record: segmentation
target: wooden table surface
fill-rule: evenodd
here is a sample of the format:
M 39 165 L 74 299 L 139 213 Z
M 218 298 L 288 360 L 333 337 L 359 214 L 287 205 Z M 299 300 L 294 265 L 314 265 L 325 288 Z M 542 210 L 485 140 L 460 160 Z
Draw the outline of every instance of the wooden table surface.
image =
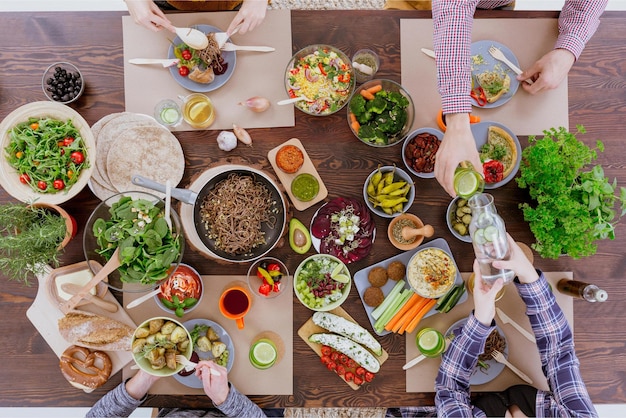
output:
M 87 81 L 87 89 L 79 101 L 72 105 L 91 124 L 110 113 L 124 111 L 121 12 L 66 12 L 58 13 L 0 13 L 0 118 L 29 101 L 45 100 L 39 84 L 44 68 L 53 61 L 68 60 L 79 65 Z M 598 305 L 575 300 L 575 342 L 584 378 L 594 403 L 625 403 L 626 300 L 622 282 L 626 268 L 626 227 L 618 225 L 615 241 L 601 242 L 596 255 L 579 261 L 565 256 L 557 260 L 536 259 L 537 266 L 547 271 L 572 271 L 577 279 L 596 283 L 608 291 L 609 301 Z M 608 176 L 626 186 L 626 76 L 626 12 L 606 12 L 599 29 L 569 75 L 570 130 L 583 123 L 588 132 L 586 139 L 591 144 L 598 138 L 603 140 L 607 151 L 598 157 Z M 69 386 L 60 373 L 56 356 L 25 315 L 36 294 L 36 286 L 26 287 L 2 277 L 0 292 L 0 345 L 3 351 L 0 407 L 89 406 L 121 381 L 121 374 L 114 375 L 104 387 L 88 395 Z M 294 136 L 301 139 L 329 189 L 329 197 L 360 196 L 364 179 L 379 164 L 400 164 L 400 146 L 377 150 L 357 142 L 348 128 L 344 110 L 330 117 L 310 117 L 296 110 L 296 127 L 290 128 L 250 130 L 255 146 L 238 148 L 228 155 L 270 167 L 265 157 L 270 149 Z M 294 339 L 294 395 L 253 397 L 260 405 L 285 407 L 433 405 L 433 393 L 405 393 L 405 376 L 400 367 L 405 363 L 405 336 L 388 335 L 379 339 L 390 356 L 374 382 L 355 392 L 329 373 L 308 346 L 295 334 Z M 401 18 L 430 18 L 430 12 L 362 11 L 292 11 L 293 51 L 314 43 L 333 44 L 350 55 L 362 47 L 372 47 L 384 56 L 378 76 L 400 81 L 400 46 L 399 23 Z M 419 192 L 410 211 L 435 227 L 435 236 L 447 239 L 461 271 L 470 271 L 474 255 L 467 245 L 454 239 L 447 229 L 444 214 L 450 199 L 435 180 L 415 179 Z M 177 133 L 188 161 L 182 186 L 222 155 L 215 144 L 216 131 Z M 508 230 L 519 241 L 531 244 L 533 239 L 517 205 L 529 197 L 512 182 L 493 193 Z M 399 253 L 384 236 L 389 220 L 377 217 L 378 238 L 369 257 L 349 266 L 352 273 Z M 204 274 L 245 274 L 249 265 L 223 265 L 187 249 L 183 259 Z M 99 200 L 87 189 L 62 206 L 83 226 Z M 146 404 L 154 406 L 210 406 L 208 397 L 151 397 Z M 363 325 L 369 324 L 355 287 L 343 307 Z M 62 257 L 62 265 L 83 261 L 81 229 Z M 504 17 L 529 18 L 558 16 L 555 12 L 481 12 L 478 17 Z M 303 258 L 286 245 L 270 253 L 284 260 L 292 272 Z M 294 334 L 312 313 L 294 299 Z M 307 225 L 319 204 L 303 212 L 295 213 Z M 0 202 L 13 200 L 4 190 L 0 190 Z M 521 138 L 522 146 L 527 146 L 527 138 Z

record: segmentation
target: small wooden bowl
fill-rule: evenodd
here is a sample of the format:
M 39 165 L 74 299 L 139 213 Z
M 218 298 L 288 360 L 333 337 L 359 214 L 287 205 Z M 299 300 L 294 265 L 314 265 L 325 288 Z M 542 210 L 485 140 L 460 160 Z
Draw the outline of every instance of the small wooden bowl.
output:
M 397 248 L 401 250 L 406 251 L 413 249 L 417 247 L 423 242 L 424 236 L 417 236 L 412 243 L 402 243 L 397 240 L 394 233 L 394 228 L 400 220 L 408 220 L 413 222 L 415 228 L 420 228 L 424 226 L 422 220 L 415 215 L 408 213 L 404 213 L 399 215 L 392 219 L 388 227 L 388 237 L 391 243 Z M 401 234 L 401 228 L 397 233 L 397 234 Z

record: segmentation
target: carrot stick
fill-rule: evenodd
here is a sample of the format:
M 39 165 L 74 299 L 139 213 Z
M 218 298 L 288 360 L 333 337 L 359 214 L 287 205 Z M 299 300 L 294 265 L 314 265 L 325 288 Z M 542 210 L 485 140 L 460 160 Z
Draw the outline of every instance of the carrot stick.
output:
M 411 321 L 428 301 L 426 298 L 422 298 L 417 305 L 412 308 L 408 311 L 400 321 L 401 322 L 395 326 L 397 327 L 391 330 L 393 331 L 402 334 L 405 330 Z
M 360 127 L 360 125 L 358 121 L 353 121 L 352 123 L 351 121 L 351 126 L 355 133 L 358 134 Z
M 416 327 L 426 313 L 429 312 L 436 303 L 436 299 L 430 299 L 426 304 L 415 317 L 411 320 L 406 329 L 407 333 L 411 333 Z
M 356 122 L 357 120 L 357 119 L 354 113 L 350 112 L 349 115 L 351 123 Z
M 404 314 L 406 312 L 414 305 L 418 302 L 419 298 L 422 298 L 417 293 L 413 293 L 407 301 L 401 308 L 390 320 L 385 326 L 385 330 L 391 330 L 393 327 Z
M 382 90 L 382 85 L 380 84 L 373 86 L 367 89 L 366 89 L 369 93 L 373 95 L 374 94 Z
M 370 93 L 367 89 L 364 89 L 360 91 L 360 93 L 364 98 L 368 100 L 372 100 L 374 99 L 374 95 Z

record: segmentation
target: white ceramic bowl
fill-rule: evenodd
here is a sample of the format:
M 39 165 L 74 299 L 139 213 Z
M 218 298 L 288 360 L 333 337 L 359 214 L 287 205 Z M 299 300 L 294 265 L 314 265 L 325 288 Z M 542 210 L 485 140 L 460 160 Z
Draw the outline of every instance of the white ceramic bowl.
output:
M 352 279 L 349 271 L 346 265 L 336 257 L 328 254 L 316 254 L 309 257 L 302 261 L 295 271 L 294 278 L 294 291 L 299 301 L 308 308 L 315 311 L 328 311 L 340 306 L 347 298 L 350 292 Z M 321 263 L 334 267 L 330 267 L 325 270 L 331 270 L 339 263 L 343 266 L 341 273 L 349 277 L 349 280 L 344 285 L 341 290 L 341 294 L 338 299 L 331 301 L 326 298 L 319 297 L 315 299 L 321 303 L 317 306 L 308 304 L 306 300 L 308 300 L 304 293 L 311 292 L 311 287 L 305 282 L 303 282 L 303 271 L 308 262 Z M 327 281 L 332 282 L 332 278 Z
M 379 169 L 374 170 L 367 178 L 363 187 L 363 197 L 369 209 L 374 213 L 379 216 L 387 218 L 393 218 L 409 210 L 415 198 L 415 186 L 413 180 L 409 174 L 400 168 L 392 166 L 384 166 L 379 168 L 383 175 L 389 172 L 395 170 L 394 177 L 394 182 L 399 181 L 404 181 L 411 185 L 406 197 L 408 201 L 403 203 L 402 211 L 396 212 L 392 214 L 387 213 L 379 207 L 375 207 L 371 200 L 371 198 L 368 194 L 367 188 L 372 178 Z

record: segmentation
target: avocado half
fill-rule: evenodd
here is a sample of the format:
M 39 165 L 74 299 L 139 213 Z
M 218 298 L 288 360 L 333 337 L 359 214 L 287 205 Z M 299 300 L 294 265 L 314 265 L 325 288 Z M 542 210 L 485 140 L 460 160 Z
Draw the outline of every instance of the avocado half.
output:
M 299 220 L 295 218 L 291 218 L 289 225 L 289 239 L 290 247 L 297 253 L 301 254 L 305 254 L 310 248 L 312 244 L 310 233 L 303 223 Z

